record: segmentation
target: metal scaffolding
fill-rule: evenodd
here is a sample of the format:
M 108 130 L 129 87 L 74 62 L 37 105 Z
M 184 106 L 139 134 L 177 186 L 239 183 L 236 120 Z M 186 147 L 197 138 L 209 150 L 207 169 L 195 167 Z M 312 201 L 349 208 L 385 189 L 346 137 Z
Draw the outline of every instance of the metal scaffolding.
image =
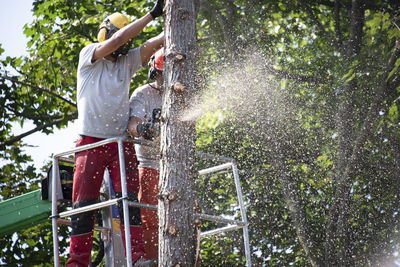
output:
M 118 146 L 122 189 L 122 197 L 103 201 L 92 205 L 70 210 L 64 212 L 58 213 L 57 208 L 57 201 L 52 201 L 52 213 L 51 217 L 52 221 L 54 262 L 54 266 L 58 267 L 60 265 L 59 260 L 58 224 L 69 224 L 69 221 L 60 219 L 88 211 L 100 209 L 112 206 L 122 201 L 124 215 L 124 227 L 126 235 L 125 242 L 126 251 L 131 251 L 129 220 L 129 211 L 128 206 L 157 210 L 157 206 L 136 202 L 129 201 L 126 183 L 125 163 L 123 149 L 123 142 L 128 140 L 122 137 L 116 137 L 107 139 L 91 144 L 78 147 L 65 152 L 60 153 L 53 155 L 53 160 L 52 177 L 58 182 L 51 182 L 51 188 L 52 200 L 58 200 L 58 193 L 61 189 L 59 173 L 59 160 L 70 161 L 66 156 L 76 153 L 111 143 L 117 142 Z M 248 224 L 246 214 L 240 183 L 237 165 L 234 159 L 200 152 L 196 152 L 196 155 L 205 158 L 223 161 L 226 163 L 198 171 L 199 175 L 203 175 L 231 168 L 232 170 L 241 216 L 241 220 L 234 220 L 212 215 L 195 213 L 194 216 L 199 219 L 211 221 L 226 224 L 226 226 L 200 233 L 201 238 L 221 233 L 238 229 L 242 229 L 245 250 L 246 262 L 246 266 L 251 267 L 251 252 L 249 243 Z M 132 257 L 130 253 L 126 253 L 126 266 L 132 267 Z M 95 230 L 99 230 L 109 236 L 110 229 L 96 226 Z M 133 139 L 129 139 L 129 141 L 146 145 L 150 143 Z

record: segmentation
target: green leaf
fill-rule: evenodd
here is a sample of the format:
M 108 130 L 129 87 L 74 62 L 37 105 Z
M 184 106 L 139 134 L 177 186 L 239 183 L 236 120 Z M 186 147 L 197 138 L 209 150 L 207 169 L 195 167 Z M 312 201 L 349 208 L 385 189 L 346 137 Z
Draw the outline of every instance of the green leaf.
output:
M 387 79 L 386 79 L 387 81 L 392 77 L 394 73 L 396 73 L 400 65 L 400 58 L 396 60 L 395 65 L 391 72 L 389 74 Z
M 390 121 L 394 123 L 398 121 L 399 117 L 399 113 L 398 108 L 396 103 L 394 103 L 390 106 L 389 110 L 388 115 Z

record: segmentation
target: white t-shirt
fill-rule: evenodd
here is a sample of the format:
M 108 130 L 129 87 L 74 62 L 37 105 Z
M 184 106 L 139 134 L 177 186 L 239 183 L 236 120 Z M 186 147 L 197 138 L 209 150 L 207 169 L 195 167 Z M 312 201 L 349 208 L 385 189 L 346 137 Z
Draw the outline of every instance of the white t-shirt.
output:
M 136 89 L 133 93 L 130 99 L 130 115 L 140 118 L 143 122 L 147 122 L 151 119 L 153 110 L 157 108 L 161 108 L 162 104 L 162 96 L 158 91 L 147 84 L 143 86 Z M 139 162 L 139 166 L 159 170 L 160 158 L 160 139 L 159 137 L 152 141 L 154 146 L 155 147 L 151 147 L 143 145 L 135 144 L 135 149 L 137 158 Z M 143 139 L 143 137 L 139 137 L 138 139 Z
M 140 49 L 136 48 L 129 51 L 128 55 L 122 55 L 114 62 L 104 59 L 104 58 L 91 62 L 97 43 L 93 43 L 82 49 L 80 53 L 77 75 L 77 91 L 78 113 L 78 134 L 83 135 L 101 138 L 108 138 L 126 135 L 126 131 L 129 119 L 129 89 L 131 80 L 133 76 L 142 66 L 141 62 Z

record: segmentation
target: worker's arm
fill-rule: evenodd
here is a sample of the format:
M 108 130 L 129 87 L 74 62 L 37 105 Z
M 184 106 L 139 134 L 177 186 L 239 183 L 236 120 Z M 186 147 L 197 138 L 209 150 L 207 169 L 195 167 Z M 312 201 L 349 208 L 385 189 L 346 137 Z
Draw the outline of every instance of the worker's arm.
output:
M 154 140 L 160 133 L 159 126 L 158 129 L 159 130 L 151 128 L 154 126 L 151 122 L 145 123 L 139 118 L 134 116 L 131 116 L 128 125 L 128 131 L 131 135 L 132 136 L 137 137 L 141 137 L 140 136 L 148 140 Z
M 128 131 L 131 135 L 132 136 L 136 137 L 140 137 L 140 135 L 137 131 L 137 126 L 138 124 L 142 124 L 144 122 L 141 119 L 135 116 L 131 116 L 128 125 Z
M 157 1 L 152 10 L 144 16 L 136 20 L 125 27 L 119 30 L 109 39 L 103 42 L 99 43 L 95 50 L 92 58 L 92 62 L 109 55 L 120 47 L 125 44 L 130 40 L 136 37 L 143 29 L 146 25 L 154 19 L 162 15 L 163 12 L 164 0 L 157 0 Z
M 131 39 L 137 36 L 143 29 L 147 24 L 153 20 L 153 17 L 148 12 L 148 14 L 124 27 L 116 32 L 111 38 L 105 41 L 98 44 L 96 48 L 92 58 L 92 62 L 109 55 L 116 50 L 121 46 L 125 44 Z
M 141 59 L 142 65 L 145 65 L 149 60 L 153 53 L 162 47 L 163 47 L 164 41 L 164 31 L 157 36 L 150 39 L 145 42 L 140 48 Z

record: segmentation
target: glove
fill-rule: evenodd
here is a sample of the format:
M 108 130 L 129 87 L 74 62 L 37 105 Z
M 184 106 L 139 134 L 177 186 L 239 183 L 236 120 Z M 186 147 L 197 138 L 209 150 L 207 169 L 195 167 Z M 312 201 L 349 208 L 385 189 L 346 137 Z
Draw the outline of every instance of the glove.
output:
M 147 140 L 153 140 L 157 137 L 159 136 L 160 132 L 159 130 L 153 129 L 151 127 L 151 123 L 148 123 L 144 124 L 138 124 L 136 130 L 139 134 L 141 136 Z
M 155 5 L 151 11 L 150 12 L 150 13 L 153 18 L 154 19 L 162 15 L 163 14 L 164 0 L 157 0 L 156 4 Z

